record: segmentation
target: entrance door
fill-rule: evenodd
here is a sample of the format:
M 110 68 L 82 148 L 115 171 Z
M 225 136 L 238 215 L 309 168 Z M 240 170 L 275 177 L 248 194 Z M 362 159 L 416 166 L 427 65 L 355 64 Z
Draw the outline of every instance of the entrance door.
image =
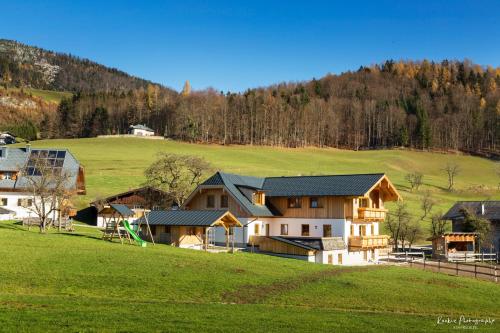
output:
M 270 226 L 269 224 L 265 224 L 265 236 L 269 236 L 270 234 Z

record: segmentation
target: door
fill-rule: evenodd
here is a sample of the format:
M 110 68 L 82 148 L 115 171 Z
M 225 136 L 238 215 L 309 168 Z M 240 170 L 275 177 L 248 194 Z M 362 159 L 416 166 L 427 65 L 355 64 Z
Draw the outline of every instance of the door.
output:
M 333 264 L 333 256 L 334 255 L 330 254 L 328 256 L 328 264 Z
M 342 265 L 342 255 L 340 252 L 338 255 L 338 264 L 341 265 Z
M 270 234 L 270 226 L 269 224 L 265 224 L 265 236 L 269 236 Z
M 332 237 L 331 226 L 332 225 L 323 225 L 323 237 Z

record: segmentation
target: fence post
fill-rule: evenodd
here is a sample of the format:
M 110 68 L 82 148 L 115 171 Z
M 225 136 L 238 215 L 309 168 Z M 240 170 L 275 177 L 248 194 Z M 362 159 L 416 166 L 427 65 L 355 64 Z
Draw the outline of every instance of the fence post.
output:
M 475 263 L 474 265 L 475 269 L 474 274 L 475 272 L 475 278 L 477 278 L 477 264 Z
M 467 263 L 467 254 L 465 251 L 464 258 L 464 262 Z
M 497 267 L 495 264 L 494 269 L 494 276 L 495 282 L 498 282 Z
M 409 252 L 405 251 L 405 261 L 408 261 L 408 253 Z
M 480 253 L 482 254 L 482 262 L 484 262 L 484 252 Z
M 456 274 L 458 277 L 459 273 L 458 262 L 455 262 L 456 266 Z
M 425 265 L 426 260 L 425 255 L 424 253 L 423 260 L 423 268 L 425 271 L 426 266 Z
M 441 267 L 440 262 L 441 264 L 441 259 L 439 257 L 438 262 L 438 272 L 440 272 L 440 265 Z

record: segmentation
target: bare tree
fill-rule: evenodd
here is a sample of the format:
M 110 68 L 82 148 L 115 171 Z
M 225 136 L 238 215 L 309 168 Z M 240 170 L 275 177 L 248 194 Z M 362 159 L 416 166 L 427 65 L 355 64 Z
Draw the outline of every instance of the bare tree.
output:
M 68 188 L 71 175 L 63 170 L 55 168 L 49 164 L 47 159 L 39 158 L 30 158 L 27 170 L 30 170 L 23 176 L 27 181 L 27 186 L 33 198 L 32 206 L 28 208 L 37 215 L 40 220 L 40 232 L 44 233 L 48 225 L 49 217 L 52 213 L 56 211 L 60 220 L 60 210 L 64 202 L 68 202 L 73 193 Z
M 418 191 L 419 187 L 422 185 L 423 181 L 423 174 L 422 174 L 418 172 L 413 172 L 411 173 L 410 173 L 405 176 L 405 180 L 410 184 L 410 190 L 413 191 L 414 189 Z
M 406 229 L 406 237 L 410 250 L 415 241 L 417 241 L 422 235 L 422 229 L 420 223 L 416 222 L 415 222 L 408 224 L 408 225 Z M 404 243 L 403 246 L 404 248 Z
M 420 206 L 422 210 L 422 215 L 419 220 L 423 221 L 429 215 L 434 207 L 435 203 L 435 201 L 432 197 L 430 191 L 426 191 L 424 195 L 422 196 L 421 200 L 421 204 Z
M 446 173 L 448 177 L 448 191 L 453 191 L 453 189 L 455 181 L 455 177 L 459 174 L 460 170 L 459 165 L 453 162 L 448 162 L 444 169 L 443 169 Z
M 443 218 L 443 214 L 440 212 L 433 214 L 431 218 L 430 232 L 432 237 L 440 236 L 441 235 L 445 233 L 447 221 Z
M 156 161 L 151 164 L 145 171 L 146 183 L 151 186 L 158 188 L 168 193 L 180 207 L 192 191 L 201 181 L 204 175 L 212 170 L 210 164 L 202 158 L 194 156 L 184 155 L 179 155 L 168 153 L 160 153 Z
M 399 201 L 396 208 L 393 212 L 388 214 L 386 220 L 386 224 L 389 231 L 394 242 L 394 250 L 398 250 L 398 241 L 403 240 L 403 247 L 406 237 L 407 227 L 411 220 L 411 217 L 405 204 Z

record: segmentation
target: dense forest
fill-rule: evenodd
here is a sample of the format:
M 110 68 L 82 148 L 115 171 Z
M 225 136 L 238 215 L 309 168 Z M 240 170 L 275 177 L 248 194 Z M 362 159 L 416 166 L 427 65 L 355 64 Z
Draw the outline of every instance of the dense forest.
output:
M 124 134 L 131 123 L 144 123 L 166 137 L 195 142 L 266 145 L 291 147 L 314 146 L 354 149 L 371 149 L 400 146 L 425 149 L 460 150 L 470 152 L 498 153 L 500 145 L 500 69 L 476 65 L 469 61 L 443 61 L 439 63 L 425 61 L 391 61 L 336 75 L 331 75 L 305 82 L 284 83 L 262 88 L 250 89 L 242 93 L 221 92 L 211 89 L 191 92 L 187 90 L 180 94 L 159 85 L 121 75 L 115 81 L 112 77 L 102 76 L 99 84 L 89 84 L 80 72 L 86 72 L 84 65 L 73 67 L 72 84 L 63 89 L 75 92 L 74 97 L 61 102 L 56 112 L 39 122 L 39 128 L 44 137 L 88 137 L 103 134 Z M 38 80 L 19 79 L 9 65 L 9 84 L 16 82 L 25 86 L 38 87 Z M 56 73 L 53 82 L 62 82 Z M 59 83 L 50 88 L 62 89 Z M 7 84 L 5 72 L 2 81 Z

